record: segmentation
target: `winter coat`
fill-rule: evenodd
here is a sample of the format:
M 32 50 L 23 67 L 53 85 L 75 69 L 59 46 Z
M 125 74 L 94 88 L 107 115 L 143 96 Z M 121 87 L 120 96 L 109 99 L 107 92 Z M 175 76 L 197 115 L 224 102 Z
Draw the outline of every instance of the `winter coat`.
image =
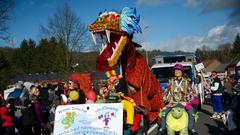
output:
M 0 108 L 1 119 L 2 123 L 2 127 L 9 127 L 14 126 L 13 118 L 9 110 L 6 106 L 4 106 Z
M 24 126 L 26 126 L 33 125 L 34 121 L 33 116 L 33 111 L 32 107 L 29 106 L 27 107 L 23 109 L 22 108 L 23 119 L 22 117 L 23 120 L 22 121 Z

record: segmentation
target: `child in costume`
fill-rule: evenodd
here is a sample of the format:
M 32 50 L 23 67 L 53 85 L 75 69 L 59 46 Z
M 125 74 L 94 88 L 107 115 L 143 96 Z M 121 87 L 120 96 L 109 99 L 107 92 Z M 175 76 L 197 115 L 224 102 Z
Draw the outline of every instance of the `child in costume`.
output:
M 123 105 L 123 107 L 127 114 L 126 123 L 126 128 L 132 131 L 133 132 L 138 130 L 139 128 L 139 126 L 138 126 L 141 120 L 141 115 L 136 112 L 135 111 L 135 105 L 136 105 L 134 101 L 131 97 L 128 96 L 128 90 L 126 82 L 124 78 L 120 75 L 119 76 L 120 72 L 118 69 L 113 69 L 115 70 L 110 70 L 105 73 L 105 74 L 108 79 L 108 84 L 107 88 L 103 89 L 104 88 L 100 89 L 100 94 L 102 94 L 104 100 L 108 100 L 107 98 L 111 97 L 112 96 L 117 96 L 121 98 L 121 102 Z
M 222 87 L 221 81 L 218 77 L 218 75 L 216 71 L 214 71 L 211 73 L 211 77 L 212 81 L 210 85 L 207 85 L 208 89 L 210 89 L 212 93 L 212 100 L 213 110 L 214 114 L 210 117 L 216 119 L 220 119 L 222 115 L 223 111 L 222 104 L 222 94 L 224 90 L 223 85 Z

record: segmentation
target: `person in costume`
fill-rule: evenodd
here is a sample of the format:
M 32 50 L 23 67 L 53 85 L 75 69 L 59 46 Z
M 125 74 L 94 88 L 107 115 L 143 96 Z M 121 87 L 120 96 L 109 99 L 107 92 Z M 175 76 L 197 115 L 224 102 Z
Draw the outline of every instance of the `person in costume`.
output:
M 125 80 L 120 74 L 120 70 L 118 69 L 112 69 L 114 70 L 110 70 L 106 72 L 105 71 L 105 75 L 108 79 L 107 80 L 107 88 L 103 89 L 100 89 L 100 94 L 104 95 L 103 96 L 103 98 L 106 98 L 108 96 L 115 96 L 113 95 L 119 92 L 121 92 L 125 95 L 128 95 L 127 85 Z
M 113 69 L 115 70 L 110 70 L 106 72 L 105 71 L 105 75 L 108 79 L 108 84 L 107 88 L 103 89 L 100 89 L 100 93 L 104 96 L 105 101 L 109 99 L 105 99 L 106 98 L 113 96 L 117 96 L 121 98 L 121 102 L 123 105 L 124 110 L 125 110 L 127 115 L 126 119 L 126 123 L 124 128 L 133 132 L 137 131 L 139 128 L 139 124 L 141 120 L 141 115 L 137 112 L 135 110 L 136 104 L 132 98 L 128 95 L 128 90 L 126 81 L 120 74 L 120 70 L 118 69 Z
M 160 128 L 159 130 L 161 134 L 165 134 L 167 132 L 166 127 L 166 117 L 173 107 L 179 107 L 183 108 L 187 107 L 187 105 L 190 105 L 186 103 L 190 103 L 194 98 L 194 93 L 191 88 L 190 88 L 188 79 L 185 77 L 183 77 L 184 69 L 183 65 L 179 64 L 175 64 L 173 68 L 174 77 L 170 79 L 164 92 L 164 97 L 166 104 L 166 105 L 162 111 L 161 119 Z M 191 134 L 197 134 L 195 130 L 194 129 L 194 109 L 190 106 L 186 109 L 189 117 L 188 127 L 190 135 Z
M 151 71 L 145 59 L 135 48 L 142 46 L 132 41 L 133 37 L 135 33 L 141 33 L 141 28 L 139 24 L 140 18 L 135 8 L 125 7 L 120 12 L 112 11 L 104 11 L 99 13 L 99 15 L 93 23 L 89 26 L 89 30 L 92 35 L 94 43 L 103 46 L 100 50 L 99 56 L 97 57 L 96 66 L 97 70 L 105 72 L 113 69 L 119 66 L 121 73 L 123 79 L 124 77 L 128 91 L 127 94 L 133 99 L 137 106 L 140 106 L 142 110 L 146 111 L 146 118 L 149 123 L 151 123 L 158 119 L 158 112 L 162 109 L 164 105 L 162 97 L 162 92 L 160 84 Z
M 212 98 L 213 112 L 214 112 L 212 116 L 210 117 L 215 119 L 219 119 L 223 116 L 222 112 L 223 114 L 222 101 L 222 94 L 224 90 L 224 86 L 223 88 L 221 81 L 218 77 L 218 75 L 216 71 L 214 71 L 211 73 L 211 77 L 212 81 L 211 84 L 207 84 L 207 88 L 211 90 L 212 94 Z

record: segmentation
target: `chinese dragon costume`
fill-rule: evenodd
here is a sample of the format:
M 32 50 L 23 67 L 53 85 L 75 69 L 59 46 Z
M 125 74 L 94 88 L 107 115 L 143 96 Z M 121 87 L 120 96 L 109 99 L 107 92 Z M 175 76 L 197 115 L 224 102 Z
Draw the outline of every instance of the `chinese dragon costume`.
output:
M 113 11 L 108 11 L 100 12 L 95 22 L 89 26 L 89 30 L 91 33 L 95 44 L 101 44 L 102 48 L 98 57 L 97 56 L 96 66 L 97 70 L 102 71 L 107 71 L 117 67 L 119 67 L 121 71 L 122 77 L 126 80 L 128 89 L 129 95 L 134 100 L 137 105 L 142 107 L 146 110 L 147 114 L 147 119 L 151 122 L 158 118 L 159 111 L 163 108 L 164 104 L 162 96 L 162 92 L 160 84 L 153 74 L 150 70 L 146 61 L 140 53 L 136 51 L 136 47 L 140 47 L 141 46 L 132 41 L 133 35 L 135 33 L 141 33 L 141 28 L 138 23 L 141 17 L 136 14 L 136 9 L 134 8 L 124 7 L 120 13 Z

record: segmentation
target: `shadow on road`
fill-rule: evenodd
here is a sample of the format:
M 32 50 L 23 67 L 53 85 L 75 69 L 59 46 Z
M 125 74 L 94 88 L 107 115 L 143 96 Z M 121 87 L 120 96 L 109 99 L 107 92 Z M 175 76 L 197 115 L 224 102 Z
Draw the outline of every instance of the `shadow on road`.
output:
M 213 119 L 210 118 L 213 113 L 212 110 L 212 106 L 208 104 L 203 104 L 199 114 L 199 119 L 197 123 L 195 124 L 195 128 L 199 135 L 240 135 L 240 133 L 237 133 L 237 131 L 229 131 L 226 126 L 225 126 L 221 120 L 217 120 Z M 223 109 L 227 110 L 225 109 L 228 107 L 225 105 L 223 105 L 223 107 L 227 107 Z
M 205 126 L 209 127 L 208 128 L 208 133 L 211 135 L 225 135 L 224 130 L 218 127 L 214 126 L 210 124 L 205 123 Z
M 218 122 L 216 122 L 218 126 L 214 126 L 210 124 L 205 123 L 204 125 L 207 127 L 208 127 L 208 133 L 211 135 L 236 135 L 240 134 L 236 132 L 238 131 L 228 131 L 222 123 L 217 121 Z
M 201 109 L 201 112 L 205 113 L 207 115 L 211 116 L 212 114 L 212 113 L 204 109 Z

